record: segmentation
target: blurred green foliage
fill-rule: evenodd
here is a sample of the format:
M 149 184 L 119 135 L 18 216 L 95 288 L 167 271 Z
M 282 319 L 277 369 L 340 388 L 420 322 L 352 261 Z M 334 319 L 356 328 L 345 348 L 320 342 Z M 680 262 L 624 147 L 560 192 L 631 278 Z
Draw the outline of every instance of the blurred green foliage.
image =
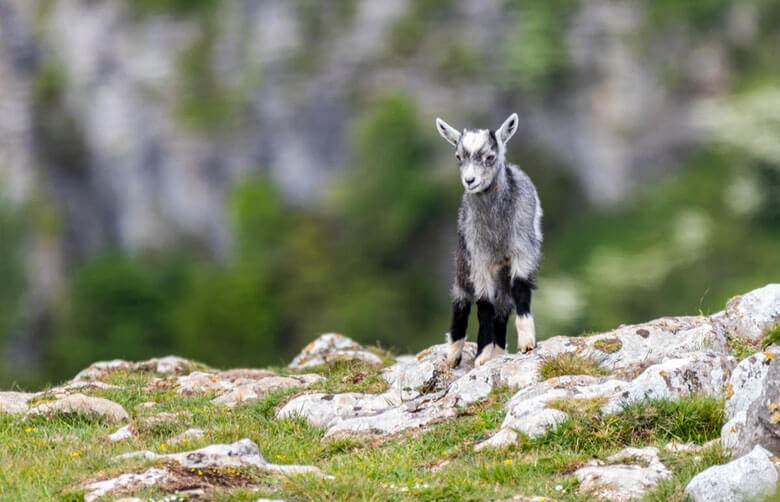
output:
M 5 360 L 8 356 L 5 352 L 8 348 L 9 343 L 19 327 L 22 319 L 21 303 L 26 287 L 26 282 L 24 272 L 24 220 L 18 212 L 5 206 L 5 204 L 0 204 L 0 266 L 0 276 L 2 280 L 2 287 L 0 287 L 0 360 Z M 5 375 L 2 366 L 0 366 L 0 378 L 5 379 L 11 375 Z
M 71 270 L 46 343 L 44 378 L 58 381 L 96 360 L 120 357 L 135 360 L 171 352 L 219 366 L 280 364 L 321 332 L 336 331 L 359 340 L 411 352 L 441 341 L 449 323 L 449 286 L 457 207 L 461 190 L 451 150 L 435 135 L 431 124 L 421 124 L 417 103 L 405 95 L 363 96 L 355 89 L 356 100 L 364 112 L 354 125 L 347 174 L 332 180 L 328 197 L 308 207 L 287 202 L 270 178 L 247 178 L 229 196 L 229 223 L 234 241 L 233 255 L 219 264 L 181 250 L 148 255 L 104 251 Z M 706 145 L 683 160 L 662 182 L 648 181 L 623 206 L 596 210 L 589 206 L 570 173 L 553 158 L 515 138 L 508 157 L 525 169 L 536 183 L 545 211 L 544 259 L 532 307 L 540 337 L 603 330 L 664 315 L 717 312 L 729 297 L 780 279 L 776 262 L 780 252 L 780 168 L 770 160 L 756 158 L 740 149 Z M 434 46 L 433 70 L 442 80 L 488 78 L 506 91 L 508 102 L 549 97 L 571 83 L 565 34 L 581 1 L 506 0 L 508 36 L 498 44 L 494 60 L 481 58 L 454 35 L 446 21 L 458 18 L 451 0 L 417 0 L 390 30 L 386 53 L 398 65 Z M 198 22 L 199 34 L 179 58 L 178 116 L 186 125 L 214 134 L 239 123 L 252 82 L 226 84 L 215 73 L 214 43 L 221 28 L 215 0 L 127 0 L 135 15 L 186 15 Z M 31 226 L 49 235 L 61 232 L 58 218 L 47 205 L 25 217 L 0 206 L 0 350 L 5 350 L 25 319 L 18 307 L 25 291 L 24 256 L 25 229 Z M 46 64 L 35 78 L 35 124 L 41 157 L 73 170 L 86 167 L 83 139 L 62 100 L 67 77 L 61 66 Z M 727 46 L 734 58 L 734 88 L 742 92 L 777 81 L 777 0 L 756 0 L 759 27 L 750 48 Z M 296 0 L 294 8 L 302 23 L 308 50 L 290 57 L 291 71 L 306 71 L 320 63 L 331 33 L 348 25 L 356 13 L 356 0 L 338 0 L 332 9 L 315 0 Z M 644 3 L 654 30 L 686 28 L 725 39 L 726 12 L 732 7 L 723 0 L 686 1 L 662 0 Z

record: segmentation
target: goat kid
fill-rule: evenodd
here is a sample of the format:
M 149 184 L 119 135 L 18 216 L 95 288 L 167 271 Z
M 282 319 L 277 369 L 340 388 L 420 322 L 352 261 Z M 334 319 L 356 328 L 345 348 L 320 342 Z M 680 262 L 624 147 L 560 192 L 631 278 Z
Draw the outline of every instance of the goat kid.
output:
M 506 347 L 506 327 L 513 305 L 516 310 L 515 325 L 518 337 L 518 351 L 526 352 L 535 348 L 535 326 L 530 311 L 531 291 L 536 288 L 535 279 L 541 256 L 542 231 L 541 226 L 542 211 L 536 189 L 529 177 L 517 166 L 506 161 L 506 144 L 517 130 L 519 120 L 517 114 L 512 114 L 496 131 L 485 129 L 464 129 L 461 133 L 439 118 L 435 120 L 438 132 L 454 147 L 462 183 L 465 189 L 458 215 L 458 247 L 456 253 L 456 274 L 452 292 L 453 310 L 448 342 L 448 364 L 456 368 L 461 362 L 471 305 L 476 302 L 479 325 L 475 366 L 479 367 L 490 359 L 504 354 Z

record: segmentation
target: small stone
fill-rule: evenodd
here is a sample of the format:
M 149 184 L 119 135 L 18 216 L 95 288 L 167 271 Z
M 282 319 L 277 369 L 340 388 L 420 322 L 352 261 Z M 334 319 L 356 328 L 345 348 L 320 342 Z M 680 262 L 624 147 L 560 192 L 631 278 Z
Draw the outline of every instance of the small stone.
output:
M 127 439 L 131 438 L 133 435 L 133 429 L 131 425 L 126 425 L 113 433 L 107 436 L 107 440 L 112 443 L 115 443 Z

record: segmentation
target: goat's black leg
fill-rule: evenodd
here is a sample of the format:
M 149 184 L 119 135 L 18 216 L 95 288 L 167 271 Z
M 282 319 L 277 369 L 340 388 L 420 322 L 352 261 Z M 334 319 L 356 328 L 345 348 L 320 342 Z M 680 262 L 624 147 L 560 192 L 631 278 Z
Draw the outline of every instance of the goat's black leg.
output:
M 527 352 L 533 349 L 536 343 L 535 338 L 535 328 L 533 318 L 530 313 L 531 291 L 535 286 L 533 282 L 522 278 L 513 278 L 511 285 L 511 290 L 517 313 L 515 322 L 518 338 L 518 352 Z
M 477 342 L 478 346 L 475 362 L 475 366 L 479 366 L 489 360 L 492 355 L 492 346 L 494 342 L 494 329 L 495 307 L 491 301 L 484 299 L 477 300 L 477 306 L 479 326 Z
M 450 331 L 448 335 L 448 363 L 450 367 L 456 367 L 460 364 L 462 357 L 462 352 L 465 342 L 469 316 L 471 308 L 471 302 L 463 299 L 453 301 L 453 310 Z
M 494 320 L 494 342 L 496 346 L 494 352 L 499 349 L 501 349 L 494 356 L 499 354 L 506 349 L 506 329 L 508 321 L 509 313 L 497 313 Z

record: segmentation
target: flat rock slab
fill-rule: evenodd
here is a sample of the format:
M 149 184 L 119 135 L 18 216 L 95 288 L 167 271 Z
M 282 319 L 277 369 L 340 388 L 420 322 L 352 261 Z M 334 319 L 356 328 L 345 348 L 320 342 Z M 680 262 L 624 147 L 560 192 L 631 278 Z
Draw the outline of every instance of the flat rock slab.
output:
M 750 502 L 765 499 L 775 494 L 778 476 L 776 468 L 771 459 L 771 453 L 760 446 L 755 446 L 748 454 L 726 464 L 711 467 L 699 473 L 690 481 L 685 490 L 686 495 L 694 502 Z
M 107 495 L 117 493 L 126 493 L 140 490 L 148 487 L 167 484 L 171 482 L 172 477 L 169 471 L 164 468 L 151 468 L 139 473 L 131 473 L 123 474 L 117 477 L 95 482 L 88 484 L 84 487 L 86 491 L 84 498 L 84 502 L 91 502 Z
M 122 441 L 133 437 L 134 433 L 133 426 L 131 425 L 126 425 L 106 437 L 109 442 L 114 443 Z
M 316 374 L 309 374 L 295 375 L 283 377 L 266 370 L 231 370 L 215 373 L 196 371 L 184 376 L 178 377 L 175 385 L 179 394 L 186 395 L 193 395 L 209 392 L 218 395 L 211 401 L 215 404 L 231 407 L 260 399 L 272 392 L 279 390 L 296 387 L 305 387 L 324 380 L 323 376 Z
M 48 416 L 60 414 L 64 414 L 69 415 L 73 414 L 103 420 L 109 423 L 120 423 L 129 420 L 129 416 L 122 406 L 115 402 L 103 398 L 87 396 L 82 394 L 73 394 L 51 401 L 44 402 L 32 408 L 27 412 L 26 417 Z
M 0 392 L 0 413 L 11 414 L 22 414 L 27 412 L 29 408 L 27 402 L 35 395 L 30 393 L 16 392 Z
M 661 480 L 670 478 L 672 474 L 658 458 L 658 449 L 654 447 L 639 448 L 627 448 L 607 458 L 607 462 L 596 460 L 592 461 L 574 473 L 580 483 L 578 490 L 582 493 L 588 493 L 597 498 L 610 500 L 618 502 L 640 499 L 646 491 L 656 486 Z
M 332 333 L 322 335 L 302 349 L 301 353 L 296 356 L 288 367 L 292 369 L 302 369 L 322 365 L 332 364 L 341 360 L 358 360 L 370 365 L 379 367 L 383 366 L 382 359 L 375 354 L 364 349 L 360 344 L 345 336 Z
M 127 453 L 115 457 L 116 460 L 122 460 L 140 458 L 148 460 L 172 460 L 178 462 L 182 467 L 197 469 L 227 467 L 253 466 L 268 472 L 290 474 L 305 474 L 309 473 L 321 475 L 321 471 L 315 466 L 272 464 L 267 462 L 261 454 L 257 445 L 251 440 L 244 438 L 234 443 L 228 444 L 215 444 L 191 451 L 161 455 L 147 450 Z

